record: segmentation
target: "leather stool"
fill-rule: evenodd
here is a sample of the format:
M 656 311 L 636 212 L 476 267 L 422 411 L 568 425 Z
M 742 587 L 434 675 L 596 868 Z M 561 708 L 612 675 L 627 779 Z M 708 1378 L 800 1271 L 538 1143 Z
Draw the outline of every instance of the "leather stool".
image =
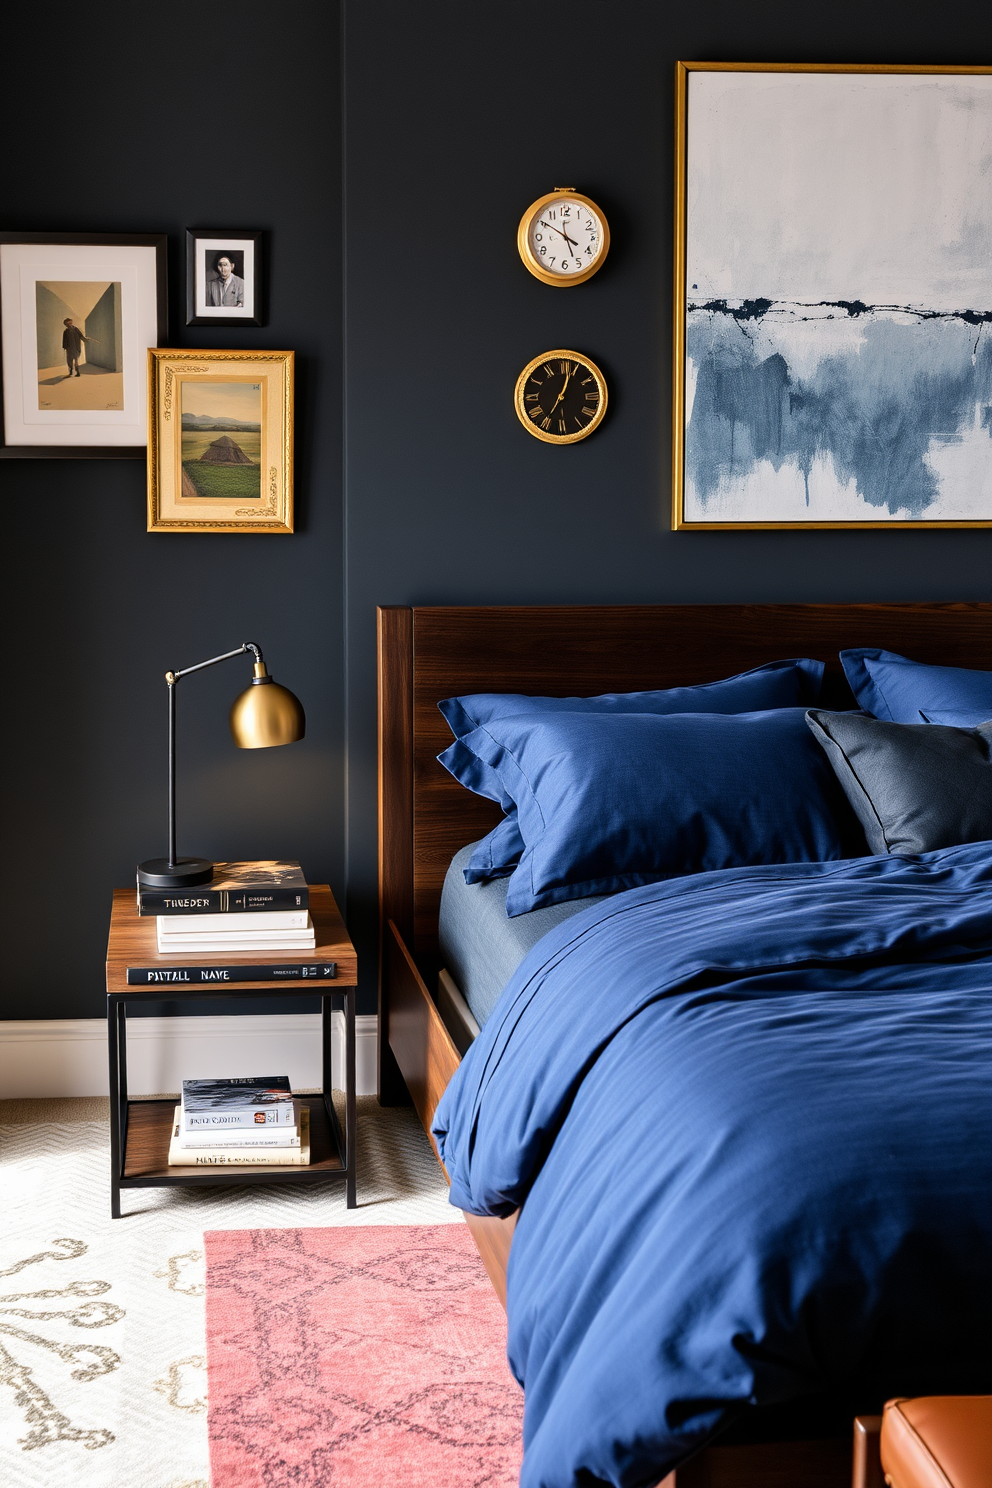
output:
M 992 1488 L 992 1395 L 975 1396 L 939 1396 L 892 1400 L 885 1404 L 880 1439 L 881 1465 L 890 1488 Z

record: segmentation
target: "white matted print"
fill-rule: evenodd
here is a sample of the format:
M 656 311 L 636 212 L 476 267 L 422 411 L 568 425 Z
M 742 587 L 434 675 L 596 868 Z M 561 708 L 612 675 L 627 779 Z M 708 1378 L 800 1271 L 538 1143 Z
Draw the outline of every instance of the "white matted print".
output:
M 683 81 L 682 284 L 677 290 L 676 526 L 910 526 L 992 524 L 992 78 L 987 71 L 709 69 L 695 64 L 679 71 Z
M 142 244 L 0 242 L 0 296 L 2 319 L 4 445 L 12 450 L 20 447 L 83 448 L 131 446 L 140 451 L 147 441 L 147 351 L 159 340 L 159 249 L 147 240 Z
M 187 230 L 187 324 L 260 324 L 260 233 Z

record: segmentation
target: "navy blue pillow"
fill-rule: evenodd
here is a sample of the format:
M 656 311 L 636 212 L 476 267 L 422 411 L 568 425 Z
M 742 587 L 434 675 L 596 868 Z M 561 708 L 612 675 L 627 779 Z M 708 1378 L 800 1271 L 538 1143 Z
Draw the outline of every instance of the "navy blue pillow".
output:
M 706 714 L 531 713 L 491 720 L 464 741 L 497 777 L 501 794 L 515 803 L 524 850 L 508 884 L 507 913 L 512 916 L 552 903 L 625 889 L 683 874 L 752 864 L 834 860 L 866 852 L 865 838 L 831 769 L 806 727 L 804 708 L 788 708 L 734 715 Z
M 922 721 L 940 722 L 953 713 L 955 726 L 973 727 L 992 718 L 992 673 L 917 663 L 897 654 L 873 648 L 855 648 L 839 653 L 845 674 L 860 706 L 878 719 L 907 724 L 918 724 Z
M 468 882 L 482 881 L 511 872 L 524 848 L 516 821 L 515 804 L 502 790 L 494 771 L 463 742 L 476 728 L 493 720 L 522 713 L 646 713 L 664 715 L 676 713 L 738 713 L 799 705 L 818 700 L 825 664 L 808 658 L 778 660 L 716 682 L 661 690 L 564 698 L 495 693 L 480 693 L 446 699 L 437 704 L 458 741 L 439 757 L 441 762 L 466 788 L 499 802 L 507 817 L 480 843 L 463 875 Z

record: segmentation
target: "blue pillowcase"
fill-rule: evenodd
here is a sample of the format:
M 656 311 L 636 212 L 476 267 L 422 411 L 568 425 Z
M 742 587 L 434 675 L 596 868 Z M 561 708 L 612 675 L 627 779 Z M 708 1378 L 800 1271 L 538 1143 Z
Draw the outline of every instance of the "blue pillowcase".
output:
M 651 691 L 564 698 L 492 693 L 471 694 L 444 700 L 438 706 L 457 739 L 438 759 L 468 789 L 499 802 L 507 817 L 479 844 L 464 874 L 469 883 L 509 874 L 519 861 L 524 845 L 516 820 L 516 805 L 504 790 L 496 772 L 463 741 L 482 724 L 523 713 L 632 714 L 717 713 L 733 714 L 813 703 L 818 700 L 825 664 L 808 658 L 777 660 L 729 678 L 706 684 Z
M 839 653 L 845 674 L 860 707 L 877 718 L 898 723 L 951 722 L 950 714 L 956 726 L 973 727 L 992 718 L 992 673 L 959 668 L 922 664 L 888 651 L 870 648 L 855 648 Z
M 806 726 L 803 707 L 740 714 L 527 713 L 492 719 L 464 741 L 498 778 L 500 795 L 515 802 L 523 852 L 509 882 L 506 906 L 510 916 L 569 899 L 609 893 L 685 874 L 752 864 L 834 860 L 866 852 L 864 837 L 829 765 Z

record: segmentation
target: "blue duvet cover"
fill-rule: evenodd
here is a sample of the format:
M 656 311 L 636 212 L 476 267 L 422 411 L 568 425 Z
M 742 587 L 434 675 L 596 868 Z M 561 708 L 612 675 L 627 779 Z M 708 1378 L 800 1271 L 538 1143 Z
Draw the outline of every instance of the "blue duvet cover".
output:
M 548 933 L 520 965 L 442 1099 L 433 1128 L 452 1182 L 451 1202 L 475 1213 L 506 1215 L 522 1203 L 508 1273 L 509 1361 L 525 1392 L 523 1488 L 651 1485 L 744 1409 L 826 1392 L 878 1401 L 891 1394 L 992 1390 L 992 845 L 985 842 L 917 857 L 735 869 L 634 889 L 590 908 Z

